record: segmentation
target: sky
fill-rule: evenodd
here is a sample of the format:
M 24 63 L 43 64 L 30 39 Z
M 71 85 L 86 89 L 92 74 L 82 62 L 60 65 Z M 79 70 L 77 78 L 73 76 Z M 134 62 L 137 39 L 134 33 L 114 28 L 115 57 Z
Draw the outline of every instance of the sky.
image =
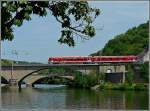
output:
M 11 41 L 2 41 L 1 55 L 2 59 L 9 59 L 26 61 L 33 62 L 38 62 L 47 63 L 48 59 L 48 57 L 55 56 L 87 56 L 92 53 L 96 52 L 104 47 L 107 42 L 115 36 L 122 33 L 126 32 L 128 29 L 139 25 L 148 21 L 149 19 L 149 1 L 95 1 L 90 1 L 89 4 L 92 7 L 98 8 L 101 10 L 101 14 L 97 18 L 94 23 L 93 23 L 96 28 L 96 35 L 92 39 L 85 41 L 84 42 L 79 39 L 75 42 L 77 42 L 75 47 L 69 47 L 69 46 L 58 43 L 58 38 L 59 40 L 61 28 L 59 23 L 57 23 L 54 17 L 49 13 L 46 17 L 32 16 L 32 20 L 28 22 L 26 20 L 21 27 L 18 27 L 14 29 L 14 40 L 10 42 Z M 15 50 L 18 52 L 18 56 L 17 56 L 11 53 Z

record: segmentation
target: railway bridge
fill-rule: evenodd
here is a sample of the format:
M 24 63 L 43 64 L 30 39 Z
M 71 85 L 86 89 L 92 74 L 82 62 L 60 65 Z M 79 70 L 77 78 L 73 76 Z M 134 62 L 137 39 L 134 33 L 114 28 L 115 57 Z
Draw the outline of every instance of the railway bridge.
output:
M 142 53 L 136 56 L 104 56 L 86 57 L 53 57 L 49 58 L 49 61 L 51 64 L 29 64 L 9 66 L 2 66 L 1 69 L 1 76 L 7 81 L 9 81 L 10 85 L 15 79 L 15 83 L 20 84 L 25 80 L 25 79 L 30 78 L 30 80 L 27 80 L 26 83 L 29 84 L 39 79 L 45 77 L 40 75 L 32 76 L 36 73 L 37 73 L 42 70 L 52 68 L 69 68 L 71 69 L 80 71 L 84 73 L 84 74 L 88 74 L 90 71 L 91 70 L 96 70 L 98 75 L 102 73 L 107 73 L 110 75 L 114 74 L 115 76 L 117 73 L 121 74 L 121 78 L 119 81 L 125 82 L 126 70 L 126 65 L 130 63 L 133 64 L 137 64 L 142 63 L 145 61 L 149 61 L 148 51 L 147 50 Z M 85 59 L 87 63 L 82 63 Z M 73 61 L 78 61 L 74 63 L 72 64 L 71 62 Z M 61 64 L 53 64 L 53 63 L 60 63 Z M 64 61 L 68 62 L 69 63 L 64 63 Z M 63 75 L 59 74 L 61 75 L 59 76 L 65 76 Z M 69 76 L 71 75 L 66 75 Z M 90 63 L 89 61 L 90 59 Z M 59 61 L 63 61 L 61 62 Z M 93 62 L 94 61 L 96 62 Z
M 32 82 L 34 78 L 35 81 L 35 77 L 36 77 L 36 81 L 37 80 L 44 77 L 40 75 L 32 77 L 35 73 L 37 73 L 42 70 L 52 68 L 69 68 L 71 69 L 80 71 L 86 74 L 87 74 L 91 71 L 89 70 L 96 70 L 98 73 L 99 75 L 101 72 L 106 73 L 113 73 L 117 72 L 119 73 L 123 73 L 122 81 L 124 82 L 125 80 L 126 64 L 127 63 L 103 63 L 99 64 L 42 64 L 26 65 L 14 65 L 13 67 L 11 66 L 2 66 L 1 69 L 1 76 L 7 80 L 11 85 L 11 82 L 14 82 L 10 80 L 15 80 L 15 82 L 16 83 L 21 83 L 26 78 L 30 78 L 30 79 Z M 31 77 L 33 78 L 31 80 L 30 76 Z M 60 76 L 64 76 L 62 75 L 60 74 Z M 31 83 L 30 81 L 29 85 Z M 27 83 L 28 85 L 28 82 Z

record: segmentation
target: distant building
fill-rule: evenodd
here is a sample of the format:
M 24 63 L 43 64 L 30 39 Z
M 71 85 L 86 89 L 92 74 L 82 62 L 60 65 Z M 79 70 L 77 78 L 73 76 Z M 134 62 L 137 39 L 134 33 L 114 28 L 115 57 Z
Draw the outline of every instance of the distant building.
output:
M 149 61 L 149 49 L 145 54 L 143 58 L 143 62 Z
M 142 63 L 149 61 L 149 49 L 147 48 L 145 49 L 144 50 L 144 51 L 139 54 L 138 55 L 139 58 L 141 62 L 144 62 Z

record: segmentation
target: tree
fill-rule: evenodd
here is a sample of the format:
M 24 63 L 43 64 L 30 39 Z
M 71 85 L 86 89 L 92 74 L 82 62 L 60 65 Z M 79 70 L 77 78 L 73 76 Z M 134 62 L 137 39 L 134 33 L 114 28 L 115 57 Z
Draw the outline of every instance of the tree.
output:
M 150 81 L 149 80 L 149 62 L 144 62 L 144 64 L 140 65 L 140 73 L 142 77 L 145 81 L 146 82 Z
M 1 28 L 2 26 L 2 35 L 1 39 L 4 40 L 13 40 L 14 37 L 13 32 L 14 26 L 20 27 L 23 23 L 25 20 L 29 21 L 32 19 L 31 16 L 33 14 L 41 16 L 41 17 L 46 16 L 48 11 L 50 11 L 53 17 L 54 16 L 56 20 L 56 21 L 60 23 L 62 28 L 61 32 L 61 36 L 58 41 L 61 43 L 64 43 L 69 45 L 70 46 L 75 46 L 75 43 L 74 38 L 76 37 L 80 37 L 85 40 L 89 39 L 95 35 L 95 29 L 93 25 L 92 27 L 92 24 L 96 17 L 100 15 L 100 10 L 95 8 L 91 8 L 88 3 L 87 1 L 25 1 L 21 0 L 23 1 L 3 1 L 2 4 L 1 9 L 2 17 L 1 21 L 2 23 Z
M 133 66 L 129 64 L 127 65 L 128 67 L 127 66 L 128 70 L 128 74 L 127 72 L 126 82 L 130 84 L 130 86 L 133 82 L 133 73 L 134 75 Z
M 93 54 L 90 55 L 99 55 L 99 53 L 97 52 L 101 51 L 101 55 L 108 56 L 112 56 L 112 55 L 116 56 L 127 55 L 137 55 L 143 51 L 144 50 L 148 48 L 149 40 L 149 22 L 146 23 L 138 25 L 140 26 L 134 27 L 130 29 L 126 32 L 116 36 L 112 39 L 108 41 L 104 47 L 104 48 Z

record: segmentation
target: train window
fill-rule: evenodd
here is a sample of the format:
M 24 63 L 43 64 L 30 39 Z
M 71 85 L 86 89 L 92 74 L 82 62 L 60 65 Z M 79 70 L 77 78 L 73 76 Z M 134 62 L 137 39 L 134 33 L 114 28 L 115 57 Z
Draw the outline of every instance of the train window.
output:
M 116 58 L 112 58 L 112 61 L 118 61 L 120 59 Z
M 95 58 L 93 57 L 89 58 L 93 61 L 95 61 Z
M 95 56 L 94 61 L 97 61 L 97 58 Z
M 107 59 L 103 57 L 102 56 L 101 60 L 104 61 Z
M 103 58 L 104 61 L 107 61 L 109 59 L 107 58 Z
M 100 61 L 100 57 L 97 57 L 97 61 Z
M 108 61 L 112 61 L 112 60 L 111 56 L 109 59 L 108 57 Z

